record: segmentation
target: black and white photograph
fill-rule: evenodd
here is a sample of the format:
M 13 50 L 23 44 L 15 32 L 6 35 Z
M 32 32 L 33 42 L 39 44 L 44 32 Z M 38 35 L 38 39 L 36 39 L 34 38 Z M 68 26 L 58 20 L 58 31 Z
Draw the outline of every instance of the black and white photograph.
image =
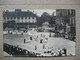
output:
M 8 9 L 10 10 L 4 10 L 2 14 L 3 16 L 3 46 L 4 56 L 15 57 L 55 57 L 72 56 L 76 56 L 76 10 L 74 9 L 12 9 L 14 10 Z

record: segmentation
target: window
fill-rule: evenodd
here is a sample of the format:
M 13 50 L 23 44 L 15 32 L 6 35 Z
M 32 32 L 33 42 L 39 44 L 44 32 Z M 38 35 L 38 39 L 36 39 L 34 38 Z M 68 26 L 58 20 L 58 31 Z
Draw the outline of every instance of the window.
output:
M 20 18 L 23 19 L 23 17 Z
M 24 23 L 27 21 L 23 20 L 23 24 Z
M 73 10 L 73 15 L 75 15 L 75 10 Z
M 65 10 L 64 12 L 64 17 L 65 15 Z
M 3 18 L 6 19 L 6 17 Z
M 74 11 L 74 16 L 75 14 L 75 9 Z
M 73 23 L 74 25 L 75 18 L 73 16 Z
M 68 10 L 68 15 L 70 15 L 70 10 Z
M 29 22 L 29 20 L 26 21 Z
M 68 9 L 67 11 L 67 16 L 68 14 Z
M 27 19 L 27 17 L 24 18 Z
M 15 16 L 14 19 L 16 18 Z
M 30 20 L 30 17 L 29 18 Z
M 33 17 L 32 17 L 33 19 L 35 18 Z
M 37 20 L 34 20 L 34 24 L 36 21 Z
M 6 18 L 9 19 L 9 17 Z
M 9 18 L 12 19 L 12 17 Z
M 19 17 L 18 18 L 19 20 Z
M 65 14 L 66 14 L 67 17 L 67 10 Z

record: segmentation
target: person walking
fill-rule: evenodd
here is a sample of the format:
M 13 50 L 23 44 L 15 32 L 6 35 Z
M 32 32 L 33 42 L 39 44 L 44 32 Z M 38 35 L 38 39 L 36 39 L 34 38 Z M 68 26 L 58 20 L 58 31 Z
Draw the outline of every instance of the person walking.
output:
M 65 56 L 67 55 L 67 50 L 68 49 L 64 48 L 63 49 Z
M 24 45 L 26 43 L 26 39 L 24 39 Z
M 30 37 L 30 40 L 32 40 L 32 37 Z
M 37 46 L 35 44 L 35 50 L 37 50 Z

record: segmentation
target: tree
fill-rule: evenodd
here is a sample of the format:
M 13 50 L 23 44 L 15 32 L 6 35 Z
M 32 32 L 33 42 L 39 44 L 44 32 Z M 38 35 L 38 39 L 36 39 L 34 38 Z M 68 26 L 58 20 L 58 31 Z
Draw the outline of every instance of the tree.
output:
M 50 15 L 46 12 L 44 12 L 41 16 L 41 18 L 45 21 L 43 22 L 48 21 L 51 19 Z
M 53 12 L 52 15 L 50 17 L 49 23 L 52 27 L 53 24 L 55 24 L 55 17 Z
M 38 17 L 38 26 L 42 26 L 43 23 L 47 21 L 49 22 L 50 19 L 50 15 L 46 12 L 45 12 L 40 16 L 42 17 Z

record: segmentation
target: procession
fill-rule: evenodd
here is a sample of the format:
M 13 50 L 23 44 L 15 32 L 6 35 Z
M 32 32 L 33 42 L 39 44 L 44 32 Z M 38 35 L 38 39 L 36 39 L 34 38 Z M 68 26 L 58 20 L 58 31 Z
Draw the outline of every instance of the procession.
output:
M 55 37 L 54 37 L 54 33 L 50 33 L 48 32 L 47 34 L 46 32 L 37 32 L 36 30 L 33 29 L 31 31 L 30 30 L 25 33 L 24 32 L 18 32 L 16 31 L 16 32 L 12 32 L 11 30 L 10 33 L 9 33 L 11 37 L 12 37 L 11 35 L 20 35 L 23 36 L 22 40 L 20 41 L 18 40 L 15 42 L 15 41 L 13 43 L 6 42 L 9 43 L 11 45 L 13 44 L 13 46 L 18 46 L 18 47 L 21 47 L 22 49 L 25 49 L 28 50 L 29 52 L 34 52 L 35 53 L 35 55 L 33 55 L 34 56 L 36 55 L 37 56 L 38 55 L 38 56 L 70 56 L 70 55 L 75 54 L 73 52 L 70 53 L 67 50 L 68 47 L 65 46 L 64 44 L 64 47 L 63 46 L 62 47 L 61 46 L 59 47 L 59 46 L 57 48 L 55 46 L 57 46 L 56 44 L 58 43 L 55 44 L 55 40 L 56 42 L 63 38 L 58 38 L 59 40 L 57 40 L 57 38 L 56 39 L 54 39 Z M 18 43 L 21 43 L 21 45 L 19 44 Z M 22 46 L 21 45 L 24 45 L 24 47 Z M 37 54 L 36 53 L 39 53 L 39 55 Z M 54 42 L 51 44 L 51 42 Z M 28 50 L 28 48 L 30 49 Z M 17 44 L 16 44 L 17 41 Z M 26 55 L 27 55 L 27 52 Z M 63 40 L 62 41 L 63 42 Z M 26 46 L 28 46 L 26 47 Z M 68 40 L 69 41 L 69 40 Z M 16 45 L 15 44 L 16 44 Z M 74 45 L 74 44 L 73 44 Z M 54 46 L 53 46 L 54 45 Z M 15 52 L 15 51 L 14 51 Z

